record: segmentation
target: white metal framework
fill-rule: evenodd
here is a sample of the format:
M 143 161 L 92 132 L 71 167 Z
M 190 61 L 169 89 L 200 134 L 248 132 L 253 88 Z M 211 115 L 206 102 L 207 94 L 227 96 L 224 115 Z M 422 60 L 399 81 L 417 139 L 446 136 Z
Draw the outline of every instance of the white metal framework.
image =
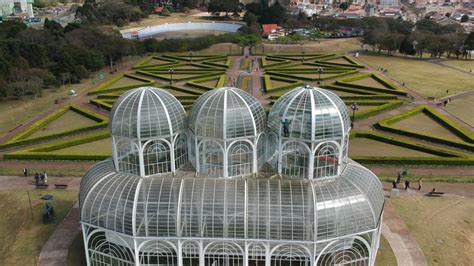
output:
M 208 92 L 197 99 L 192 108 L 189 119 L 189 131 L 190 141 L 191 161 L 196 169 L 197 173 L 217 177 L 227 177 L 247 175 L 252 173 L 256 174 L 258 170 L 258 157 L 265 153 L 264 134 L 266 123 L 266 114 L 258 100 L 246 92 L 237 88 L 225 87 Z
M 283 174 L 292 178 L 302 178 L 311 179 L 337 176 L 340 172 L 341 163 L 346 159 L 347 155 L 346 147 L 349 136 L 350 124 L 349 115 L 345 103 L 332 92 L 322 89 L 306 86 L 296 88 L 283 96 L 275 103 L 269 115 L 268 121 L 269 137 L 269 155 L 270 161 L 279 174 Z
M 265 113 L 261 114 L 261 106 L 248 95 L 234 88 L 226 88 L 208 92 L 198 100 L 190 115 L 190 138 L 179 132 L 175 143 L 187 143 L 192 155 L 203 157 L 215 166 L 206 174 L 195 175 L 183 166 L 174 173 L 155 175 L 143 175 L 116 166 L 120 162 L 116 157 L 94 165 L 81 180 L 80 201 L 82 227 L 88 265 L 187 265 L 234 266 L 263 265 L 268 266 L 319 265 L 373 265 L 378 247 L 384 200 L 381 183 L 371 171 L 349 159 L 341 160 L 348 130 L 344 116 L 340 114 L 340 124 L 331 128 L 342 132 L 323 131 L 326 137 L 314 138 L 303 130 L 296 134 L 296 127 L 291 129 L 287 137 L 280 137 L 281 132 L 269 130 L 265 136 Z M 251 175 L 241 176 L 243 170 L 251 173 L 266 161 L 278 165 L 278 160 L 286 163 L 280 176 L 267 178 Z M 119 132 L 134 132 L 129 124 L 122 129 L 118 119 L 127 116 L 123 114 L 114 118 L 111 127 L 115 138 L 139 139 L 140 134 L 125 134 Z M 149 149 L 139 161 L 138 169 L 142 169 L 148 154 L 168 154 L 159 133 L 153 143 L 154 147 Z M 113 108 L 112 116 L 117 115 L 121 105 L 132 106 L 130 98 L 147 90 L 141 89 L 122 96 Z M 284 155 L 274 156 L 273 151 L 264 149 L 280 142 L 285 141 Z M 176 157 L 186 157 L 185 150 L 173 148 L 168 150 Z M 155 118 L 153 123 L 166 124 L 167 116 Z M 163 107 L 169 111 L 175 102 L 169 101 Z M 300 87 L 288 94 L 304 93 Z M 152 163 L 153 167 L 162 167 L 160 161 Z M 253 124 L 246 123 L 247 119 L 258 121 Z M 330 98 L 338 107 L 339 101 Z M 303 88 L 311 93 L 314 88 Z M 311 175 L 325 178 L 307 178 Z M 314 168 L 307 167 L 312 163 L 316 164 Z M 197 163 L 197 172 L 202 164 Z M 311 122 L 320 121 L 314 117 Z M 308 98 L 314 100 L 316 94 Z M 272 120 L 268 126 L 272 130 Z M 185 159 L 178 164 L 186 164 Z
M 127 92 L 120 97 L 112 109 L 110 119 L 110 126 L 113 142 L 113 156 L 117 171 L 125 172 L 142 176 L 148 176 L 163 173 L 173 172 L 187 162 L 186 121 L 186 112 L 178 100 L 167 91 L 151 87 L 142 87 Z

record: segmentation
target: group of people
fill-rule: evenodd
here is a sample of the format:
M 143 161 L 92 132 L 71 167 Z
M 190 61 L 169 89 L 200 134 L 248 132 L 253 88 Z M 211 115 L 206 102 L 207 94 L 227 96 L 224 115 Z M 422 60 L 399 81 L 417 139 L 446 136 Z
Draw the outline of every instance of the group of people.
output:
M 389 70 L 382 68 L 384 67 L 378 67 L 377 70 L 383 73 L 387 73 L 388 71 Z
M 393 189 L 398 189 L 398 184 L 402 183 L 401 182 L 402 177 L 402 173 L 400 172 L 398 172 L 398 175 L 396 180 L 392 182 Z M 410 186 L 410 182 L 407 178 L 404 183 L 404 190 L 409 190 L 407 189 L 411 188 Z M 418 186 L 417 190 L 419 190 L 420 191 L 422 187 L 422 178 L 418 179 Z M 406 168 L 403 172 L 403 176 L 407 176 L 408 174 Z
M 42 172 L 41 174 L 37 172 L 34 175 L 34 180 L 36 185 L 40 185 L 41 184 L 46 185 L 48 182 L 48 177 L 46 171 Z M 28 177 L 28 172 L 29 172 L 27 168 L 24 168 L 23 171 L 25 177 Z

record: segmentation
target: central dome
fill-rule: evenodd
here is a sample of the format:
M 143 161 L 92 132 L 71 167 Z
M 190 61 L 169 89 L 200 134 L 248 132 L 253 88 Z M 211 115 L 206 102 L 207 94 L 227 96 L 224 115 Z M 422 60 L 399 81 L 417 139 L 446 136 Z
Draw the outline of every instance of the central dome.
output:
M 349 131 L 350 125 L 349 114 L 345 103 L 335 94 L 327 90 L 305 86 L 296 88 L 279 98 L 272 108 L 268 120 L 268 125 L 271 130 L 277 134 L 283 135 L 283 121 L 287 120 L 288 126 L 288 137 L 294 139 L 310 140 L 313 141 L 342 138 Z
M 196 136 L 223 140 L 227 139 L 256 136 L 265 130 L 266 115 L 264 110 L 260 103 L 252 96 L 240 89 L 229 87 L 224 87 L 206 93 L 197 99 L 192 108 L 189 123 L 190 129 Z

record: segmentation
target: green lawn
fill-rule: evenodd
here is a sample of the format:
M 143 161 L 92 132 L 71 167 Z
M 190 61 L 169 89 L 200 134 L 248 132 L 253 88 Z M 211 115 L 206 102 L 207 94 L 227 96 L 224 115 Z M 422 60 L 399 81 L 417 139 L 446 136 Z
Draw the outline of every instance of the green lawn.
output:
M 474 200 L 470 198 L 446 195 L 438 198 L 426 197 L 404 197 L 391 200 L 397 211 L 406 224 L 411 234 L 419 244 L 426 258 L 429 265 L 474 265 Z
M 57 225 L 66 215 L 77 199 L 77 191 L 70 191 L 34 190 L 29 190 L 33 208 L 33 217 L 32 219 L 29 207 L 27 190 L 0 190 L 0 209 L 3 213 L 0 217 L 0 265 L 36 265 L 38 257 L 43 245 L 52 233 Z M 44 209 L 45 201 L 39 199 L 44 194 L 49 194 L 54 196 L 54 206 L 57 222 L 54 224 L 43 225 L 41 215 Z
M 406 58 L 381 56 L 364 55 L 360 57 L 360 61 L 368 64 L 375 68 L 382 67 L 389 70 L 386 75 L 400 82 L 404 82 L 408 88 L 413 90 L 425 97 L 434 97 L 438 98 L 446 96 L 446 90 L 449 90 L 449 94 L 453 94 L 461 92 L 473 90 L 474 77 L 449 68 L 437 65 L 429 62 Z
M 391 125 L 397 128 L 409 131 L 417 132 L 442 138 L 455 141 L 463 141 L 463 140 L 433 119 L 427 115 L 423 113 L 419 113 L 411 117 L 404 119 Z
M 385 143 L 378 141 L 366 138 L 352 138 L 349 143 L 349 156 L 377 156 L 400 157 L 436 157 L 435 155 L 394 145 Z
M 104 139 L 91 142 L 74 146 L 73 146 L 58 150 L 56 150 L 52 153 L 63 154 L 92 154 L 96 153 L 101 154 L 112 154 L 112 142 L 110 138 L 106 138 L 108 139 Z
M 214 79 L 209 81 L 203 82 L 198 83 L 198 84 L 211 87 L 216 87 L 219 81 L 219 78 Z
M 385 238 L 385 237 L 381 236 L 380 241 L 380 245 L 378 250 L 376 259 L 375 264 L 377 266 L 397 266 L 396 258 L 394 253 L 389 243 L 388 242 Z
M 271 79 L 271 84 L 273 88 L 284 86 L 288 86 L 287 85 L 291 84 L 291 82 L 282 81 L 274 79 Z
M 474 96 L 469 96 L 471 97 L 465 97 L 451 101 L 445 108 L 448 112 L 456 116 L 468 124 L 474 127 L 474 115 L 473 117 L 474 111 Z
M 461 70 L 467 71 L 474 70 L 474 60 L 444 60 L 440 62 L 443 64 L 457 68 Z
M 30 139 L 40 137 L 47 135 L 59 133 L 79 128 L 90 126 L 97 124 L 97 122 L 73 111 L 68 111 L 57 119 L 46 125 L 28 137 L 27 139 Z
M 350 83 L 360 85 L 373 87 L 377 88 L 390 89 L 388 88 L 379 82 L 374 79 L 370 77 L 368 78 L 362 79 L 350 82 Z

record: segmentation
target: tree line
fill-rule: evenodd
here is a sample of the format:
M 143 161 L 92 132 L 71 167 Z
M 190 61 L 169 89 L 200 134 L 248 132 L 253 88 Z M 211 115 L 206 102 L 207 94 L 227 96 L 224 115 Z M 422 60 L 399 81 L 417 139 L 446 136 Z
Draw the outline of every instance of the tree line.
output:
M 366 27 L 363 43 L 371 46 L 379 52 L 386 51 L 388 55 L 398 52 L 405 55 L 418 55 L 421 59 L 425 53 L 429 53 L 432 58 L 438 58 L 445 55 L 449 58 L 453 56 L 467 58 L 470 56 L 469 51 L 474 50 L 474 33 L 465 33 L 463 29 L 459 24 L 441 25 L 429 19 L 422 19 L 415 24 L 401 19 L 385 19 L 372 17 L 365 19 Z

